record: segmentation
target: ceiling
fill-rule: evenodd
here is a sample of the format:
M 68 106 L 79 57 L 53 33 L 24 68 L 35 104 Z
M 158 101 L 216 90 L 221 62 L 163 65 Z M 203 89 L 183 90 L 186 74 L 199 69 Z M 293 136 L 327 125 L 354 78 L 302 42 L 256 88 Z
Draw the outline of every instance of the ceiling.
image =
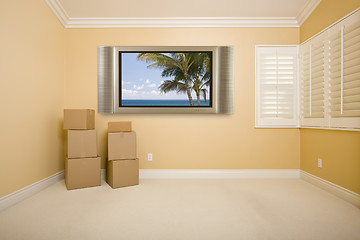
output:
M 311 13 L 322 0 L 209 0 L 134 0 L 130 1 L 120 0 L 45 0 L 65 27 L 165 27 L 181 27 L 185 26 L 202 27 L 264 27 L 268 26 L 273 27 L 298 27 Z

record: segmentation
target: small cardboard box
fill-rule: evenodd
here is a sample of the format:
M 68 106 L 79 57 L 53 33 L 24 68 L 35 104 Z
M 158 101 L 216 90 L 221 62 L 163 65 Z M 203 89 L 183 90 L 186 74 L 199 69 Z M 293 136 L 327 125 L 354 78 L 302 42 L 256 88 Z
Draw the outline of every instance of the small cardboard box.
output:
M 136 157 L 136 133 L 134 132 L 115 132 L 113 133 L 108 133 L 108 159 L 110 160 L 131 159 L 135 159 Z
M 107 182 L 112 188 L 116 188 L 129 186 L 138 185 L 139 183 L 139 160 L 137 159 L 133 159 L 129 160 L 118 160 L 108 161 L 107 164 Z
M 101 157 L 96 157 L 94 158 L 82 158 L 70 159 L 66 158 L 65 163 L 65 179 L 66 185 L 68 190 L 81 188 L 92 187 L 101 185 Z
M 108 122 L 108 132 L 130 132 L 132 127 L 132 125 L 131 121 L 121 121 L 119 122 Z
M 70 158 L 80 158 L 97 157 L 97 139 L 96 130 L 67 130 L 67 157 Z
M 65 109 L 64 112 L 64 129 L 73 129 L 84 130 L 95 129 L 95 111 L 90 109 Z

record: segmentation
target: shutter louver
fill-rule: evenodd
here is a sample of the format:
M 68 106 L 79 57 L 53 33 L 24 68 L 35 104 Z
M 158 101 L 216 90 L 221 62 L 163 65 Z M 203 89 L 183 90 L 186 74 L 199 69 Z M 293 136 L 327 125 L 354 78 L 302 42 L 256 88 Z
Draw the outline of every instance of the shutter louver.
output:
M 329 86 L 330 104 L 330 116 L 335 117 L 335 109 L 340 109 L 341 102 L 342 102 L 341 98 L 342 92 L 341 94 L 342 89 L 341 85 L 342 73 L 341 67 L 342 61 L 342 47 L 341 49 L 342 41 L 342 35 L 340 30 L 329 36 L 329 58 L 328 62 L 329 76 L 329 82 L 330 88 Z
M 310 46 L 305 45 L 301 47 L 300 64 L 300 82 L 301 86 L 300 91 L 300 99 L 301 105 L 300 109 L 301 113 L 301 117 L 304 118 L 308 116 L 310 116 L 310 87 L 309 89 L 310 83 L 310 68 L 311 70 L 310 61 Z
M 309 42 L 301 46 L 300 61 L 300 90 L 301 96 L 300 101 L 301 107 L 300 105 L 301 124 L 304 126 L 311 126 L 315 127 L 323 125 L 326 111 L 325 104 L 326 100 L 325 73 L 325 43 L 324 36 L 322 35 L 317 39 Z
M 310 106 L 311 110 L 308 117 L 320 118 L 324 118 L 324 42 L 322 41 L 316 44 L 311 45 L 311 53 L 310 51 L 311 59 L 311 75 L 309 88 L 311 93 L 309 97 L 310 101 Z
M 349 128 L 360 128 L 360 13 L 358 12 L 335 26 L 329 32 L 329 62 L 328 66 L 329 70 L 329 103 L 330 126 L 334 127 Z
M 296 47 L 257 47 L 257 95 L 257 126 L 274 126 L 272 125 L 296 126 L 297 117 L 296 110 L 296 96 L 297 58 L 297 51 Z
M 360 22 L 344 27 L 342 33 L 340 31 L 340 39 L 342 39 L 343 53 L 342 57 L 343 59 L 342 70 L 340 76 L 340 81 L 334 82 L 331 83 L 331 117 L 360 117 Z

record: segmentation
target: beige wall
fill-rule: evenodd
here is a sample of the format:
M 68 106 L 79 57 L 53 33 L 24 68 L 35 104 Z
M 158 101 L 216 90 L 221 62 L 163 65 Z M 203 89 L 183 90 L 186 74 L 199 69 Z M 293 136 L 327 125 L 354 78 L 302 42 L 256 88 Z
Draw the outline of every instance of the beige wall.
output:
M 263 169 L 299 169 L 299 129 L 254 129 L 254 80 L 255 66 L 254 45 L 259 44 L 298 44 L 299 34 L 299 29 L 295 28 L 180 28 L 127 29 L 66 29 L 66 75 L 65 108 L 97 108 L 97 46 L 104 45 L 151 45 L 233 45 L 235 50 L 234 58 L 235 80 L 234 99 L 235 111 L 234 115 L 179 115 L 167 114 L 155 115 L 151 114 L 135 115 L 96 115 L 96 128 L 98 132 L 99 153 L 105 166 L 104 158 L 107 154 L 107 121 L 131 120 L 138 137 L 138 155 L 140 159 L 140 168 L 147 169 Z M 153 153 L 153 162 L 146 161 L 148 151 Z
M 305 171 L 344 187 L 357 193 L 360 193 L 360 132 L 352 132 L 332 130 L 323 130 L 301 129 L 300 132 L 301 143 L 300 147 L 301 151 L 301 170 Z M 344 0 L 340 1 L 334 0 L 323 0 L 317 8 L 300 29 L 300 38 L 302 41 L 308 38 L 354 10 L 360 6 L 360 1 L 356 0 Z M 323 158 L 323 169 L 317 168 L 317 157 Z
M 64 88 L 64 30 L 58 20 L 43 0 L 6 0 L 1 2 L 0 13 L 0 27 L 1 31 L 0 44 L 0 72 L 1 76 L 0 99 L 1 118 L 0 131 L 0 146 L 1 150 L 0 169 L 0 197 L 45 178 L 63 169 L 63 140 L 61 128 Z
M 360 6 L 360 0 L 322 0 L 318 6 L 302 25 L 300 28 L 300 42 L 303 42 L 314 35 L 345 16 L 349 13 L 353 11 Z

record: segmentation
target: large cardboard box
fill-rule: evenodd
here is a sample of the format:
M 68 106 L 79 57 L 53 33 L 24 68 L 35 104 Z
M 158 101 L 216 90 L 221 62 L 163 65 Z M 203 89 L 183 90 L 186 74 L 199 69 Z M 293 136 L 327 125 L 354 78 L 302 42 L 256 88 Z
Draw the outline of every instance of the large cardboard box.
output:
M 82 158 L 70 159 L 66 158 L 65 163 L 65 179 L 66 185 L 68 190 L 81 188 L 92 187 L 101 185 L 101 157 L 96 157 L 94 158 Z
M 108 159 L 110 160 L 131 159 L 135 159 L 136 157 L 136 133 L 134 132 L 115 132 L 113 133 L 108 133 Z
M 132 128 L 131 123 L 132 125 L 131 121 L 122 121 L 118 122 L 108 122 L 108 132 L 128 132 L 132 131 L 131 126 Z
M 96 130 L 67 130 L 67 157 L 70 158 L 78 158 L 93 157 L 97 157 L 97 139 Z
M 118 160 L 108 161 L 107 164 L 107 181 L 109 185 L 113 188 L 117 188 L 122 187 L 137 185 L 139 184 L 139 160 L 137 159 L 132 159 L 130 160 Z
M 95 129 L 95 111 L 90 109 L 65 109 L 64 112 L 64 129 L 80 129 L 84 130 Z

